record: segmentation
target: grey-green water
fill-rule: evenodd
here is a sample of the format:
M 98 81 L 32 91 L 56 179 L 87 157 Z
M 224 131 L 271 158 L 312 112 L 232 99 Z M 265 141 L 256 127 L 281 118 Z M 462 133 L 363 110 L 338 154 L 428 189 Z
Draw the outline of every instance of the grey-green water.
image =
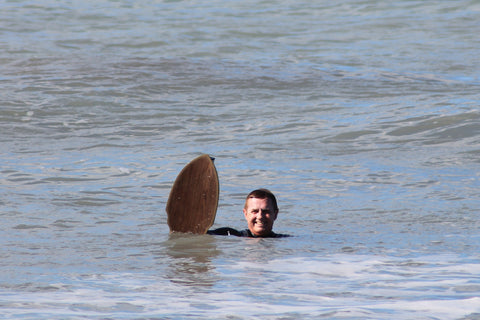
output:
M 480 102 L 480 1 L 208 1 L 101 1 L 7 1 L 0 3 L 0 245 L 0 314 L 7 319 L 416 319 L 474 319 L 480 316 L 480 239 L 479 234 Z M 222 190 L 215 225 L 245 229 L 242 210 L 244 196 L 255 187 L 267 187 L 276 193 L 281 210 L 274 231 L 293 234 L 293 238 L 260 240 L 229 237 L 169 235 L 164 209 L 172 183 L 183 166 L 202 152 L 215 156 Z

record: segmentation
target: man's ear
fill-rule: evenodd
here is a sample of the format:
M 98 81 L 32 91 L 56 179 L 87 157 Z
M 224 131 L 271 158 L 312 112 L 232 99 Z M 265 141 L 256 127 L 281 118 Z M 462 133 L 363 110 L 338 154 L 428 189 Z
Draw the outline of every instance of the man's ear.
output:
M 279 209 L 275 210 L 275 214 L 274 221 L 277 219 L 279 210 L 277 210 Z
M 243 212 L 246 219 L 247 217 L 247 211 L 245 207 L 243 210 Z

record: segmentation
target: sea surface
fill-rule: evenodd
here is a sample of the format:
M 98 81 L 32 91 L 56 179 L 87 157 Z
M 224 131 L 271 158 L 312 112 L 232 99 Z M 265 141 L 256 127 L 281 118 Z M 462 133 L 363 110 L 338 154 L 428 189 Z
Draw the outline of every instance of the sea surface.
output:
M 480 319 L 480 0 L 384 1 L 358 0 L 322 1 L 287 0 L 241 1 L 124 0 L 42 1 L 5 0 L 0 2 L 0 318 L 10 319 Z M 165 208 L 172 183 L 185 164 L 204 152 L 214 157 L 220 181 L 220 199 L 214 227 L 247 228 L 242 211 L 245 195 L 259 186 L 271 189 L 278 198 L 280 212 L 273 230 L 293 236 L 274 240 L 169 233 Z

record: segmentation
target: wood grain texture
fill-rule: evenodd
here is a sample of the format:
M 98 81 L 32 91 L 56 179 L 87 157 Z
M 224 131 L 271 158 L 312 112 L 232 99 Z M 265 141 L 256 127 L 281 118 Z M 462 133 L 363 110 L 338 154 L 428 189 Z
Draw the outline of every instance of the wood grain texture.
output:
M 215 219 L 219 195 L 219 184 L 217 172 L 213 162 L 209 155 L 205 154 L 196 158 L 186 165 L 177 177 L 170 193 L 166 208 L 167 216 L 167 221 L 171 232 L 187 232 L 197 234 L 205 234 L 213 224 Z

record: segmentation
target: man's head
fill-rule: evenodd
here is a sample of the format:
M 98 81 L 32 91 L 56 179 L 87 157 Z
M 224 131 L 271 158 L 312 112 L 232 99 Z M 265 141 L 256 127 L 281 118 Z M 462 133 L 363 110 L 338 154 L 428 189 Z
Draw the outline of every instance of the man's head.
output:
M 248 224 L 248 227 L 251 233 L 255 236 L 267 236 L 272 232 L 273 224 L 277 217 L 279 209 L 278 208 L 276 199 L 272 192 L 266 189 L 258 189 L 249 193 L 246 199 L 243 211 Z

